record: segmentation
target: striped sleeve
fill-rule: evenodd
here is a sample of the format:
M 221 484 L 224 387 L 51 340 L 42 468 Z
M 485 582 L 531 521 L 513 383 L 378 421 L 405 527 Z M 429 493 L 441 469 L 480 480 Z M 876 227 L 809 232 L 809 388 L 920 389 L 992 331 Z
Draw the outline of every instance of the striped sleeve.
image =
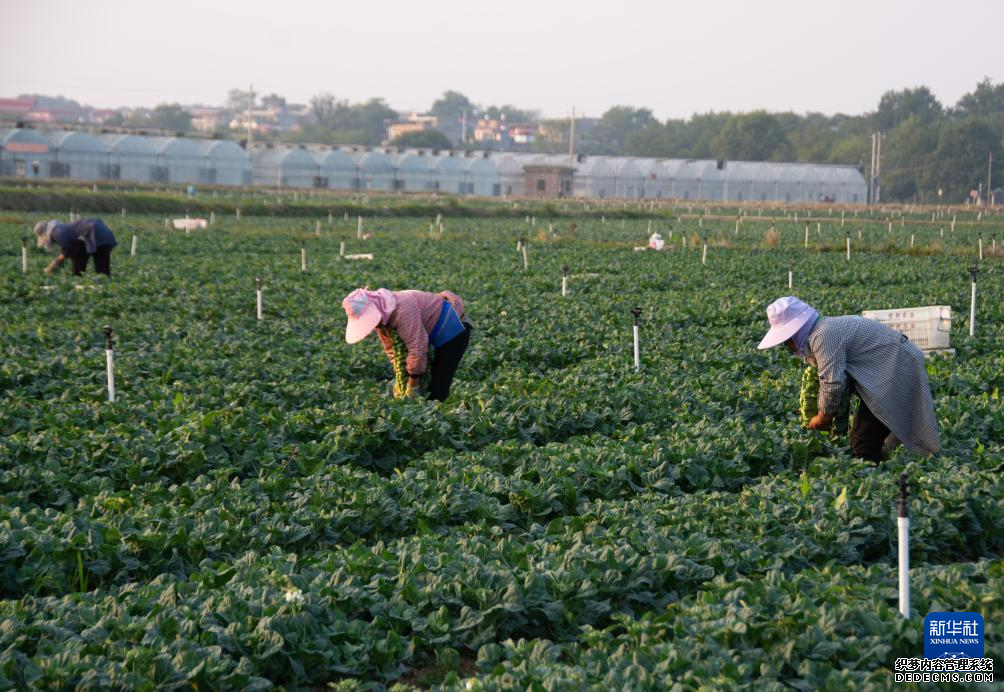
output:
M 394 360 L 394 350 L 392 338 L 388 330 L 383 327 L 377 327 L 376 332 L 384 351 L 393 366 Z
M 408 351 L 406 366 L 409 376 L 416 377 L 422 376 L 427 368 L 428 334 L 424 326 L 421 303 L 412 295 L 399 295 L 397 307 L 395 311 L 396 325 L 396 331 L 403 341 Z
M 837 412 L 847 379 L 846 366 L 847 353 L 844 333 L 839 330 L 821 329 L 813 348 L 813 353 L 818 367 L 819 381 L 818 410 L 824 414 L 832 416 Z

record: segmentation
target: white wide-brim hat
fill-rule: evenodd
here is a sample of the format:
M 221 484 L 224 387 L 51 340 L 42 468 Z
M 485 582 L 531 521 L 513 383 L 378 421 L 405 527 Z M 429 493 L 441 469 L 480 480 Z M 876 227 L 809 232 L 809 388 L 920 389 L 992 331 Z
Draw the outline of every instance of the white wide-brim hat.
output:
M 348 318 L 346 328 L 346 340 L 350 345 L 361 341 L 373 331 L 381 321 L 381 312 L 377 307 L 368 297 L 363 289 L 356 289 L 342 300 L 342 305 L 346 312 Z
M 757 348 L 761 350 L 771 348 L 783 343 L 793 336 L 817 313 L 813 308 L 796 297 L 792 296 L 786 296 L 778 299 L 768 306 L 767 311 L 768 320 L 771 326 Z

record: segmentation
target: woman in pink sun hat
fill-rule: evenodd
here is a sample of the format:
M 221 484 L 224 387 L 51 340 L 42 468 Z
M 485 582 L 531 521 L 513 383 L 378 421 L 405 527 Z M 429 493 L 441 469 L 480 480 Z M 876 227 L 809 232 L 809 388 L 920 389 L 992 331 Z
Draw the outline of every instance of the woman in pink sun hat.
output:
M 909 449 L 923 454 L 936 454 L 940 449 L 938 429 L 922 351 L 909 341 L 906 336 L 876 321 L 855 316 L 821 317 L 815 309 L 792 295 L 778 299 L 766 308 L 770 329 L 757 347 L 761 350 L 784 344 L 791 352 L 818 367 L 819 381 L 818 413 L 809 424 L 810 428 L 824 430 L 830 428 L 845 388 L 850 387 L 860 400 L 850 435 L 851 445 L 855 456 L 876 462 L 881 461 L 883 444 L 890 432 Z
M 429 400 L 446 401 L 459 363 L 468 346 L 472 327 L 466 315 L 462 298 L 449 291 L 434 293 L 416 290 L 391 291 L 384 288 L 374 290 L 359 288 L 348 294 L 341 303 L 347 314 L 346 341 L 351 344 L 361 341 L 372 332 L 376 331 L 386 354 L 395 368 L 402 367 L 395 359 L 394 336 L 399 337 L 407 351 L 405 362 L 407 385 L 400 395 L 417 397 L 422 377 L 430 370 Z M 430 369 L 429 347 L 434 350 Z

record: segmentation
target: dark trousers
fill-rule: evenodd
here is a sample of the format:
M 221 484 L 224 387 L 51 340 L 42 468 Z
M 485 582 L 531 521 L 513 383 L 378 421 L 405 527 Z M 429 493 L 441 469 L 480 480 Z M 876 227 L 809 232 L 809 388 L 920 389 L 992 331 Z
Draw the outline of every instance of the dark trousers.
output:
M 850 432 L 850 443 L 855 456 L 867 460 L 877 463 L 882 461 L 883 444 L 890 431 L 870 410 L 864 401 L 860 400 L 858 409 L 855 414 L 852 428 Z
M 453 379 L 459 364 L 469 344 L 470 335 L 472 328 L 469 324 L 465 324 L 465 331 L 436 349 L 432 360 L 428 400 L 446 401 Z
M 77 276 L 83 273 L 86 269 L 89 257 L 85 245 L 82 241 L 78 241 L 73 244 L 69 257 L 72 261 L 73 276 Z M 113 246 L 99 246 L 93 255 L 94 259 L 94 267 L 96 272 L 110 276 L 110 256 Z

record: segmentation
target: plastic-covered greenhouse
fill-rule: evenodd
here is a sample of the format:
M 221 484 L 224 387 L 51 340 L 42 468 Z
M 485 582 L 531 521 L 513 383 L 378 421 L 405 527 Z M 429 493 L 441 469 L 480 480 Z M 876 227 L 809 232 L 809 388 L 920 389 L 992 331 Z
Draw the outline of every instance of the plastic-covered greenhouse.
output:
M 636 159 L 635 162 L 644 177 L 642 196 L 651 199 L 660 199 L 670 197 L 670 181 L 667 170 L 660 161 L 653 159 Z
M 203 183 L 235 186 L 249 184 L 251 180 L 251 170 L 250 161 L 244 149 L 232 141 L 226 140 L 201 140 L 199 145 L 204 157 L 204 165 L 200 179 Z
M 157 155 L 157 165 L 154 170 L 154 178 L 155 182 L 174 183 L 192 183 L 199 182 L 204 166 L 204 156 L 201 150 L 192 140 L 176 137 L 149 137 L 148 141 L 154 149 Z
M 642 195 L 644 187 L 644 176 L 640 169 L 633 159 L 621 157 L 610 157 L 608 161 L 615 174 L 615 196 L 619 198 L 637 198 Z
M 416 152 L 406 152 L 395 157 L 395 175 L 394 189 L 409 192 L 428 191 L 431 187 L 431 177 L 429 167 L 425 157 Z
M 576 197 L 601 198 L 614 197 L 616 187 L 616 183 L 613 170 L 604 157 L 588 157 L 578 164 L 576 173 L 573 179 L 573 192 Z
M 483 156 L 475 156 L 467 160 L 466 169 L 467 190 L 470 194 L 482 196 L 498 196 L 502 193 L 499 174 L 493 162 Z
M 50 141 L 34 130 L 17 128 L 19 129 L 0 130 L 0 175 L 22 177 L 42 177 L 51 175 L 50 166 L 52 159 L 52 149 Z
M 716 200 L 722 200 L 724 195 L 724 177 L 719 169 L 716 161 L 703 160 L 693 161 L 693 167 L 697 176 L 698 188 L 698 199 L 715 201 Z
M 325 188 L 348 190 L 356 189 L 358 182 L 358 173 L 355 161 L 344 151 L 337 149 L 323 149 L 312 152 L 319 167 L 319 175 Z
M 153 173 L 154 169 L 157 165 L 157 154 L 149 142 L 149 138 L 131 135 L 121 134 L 117 135 L 103 135 L 98 138 L 109 148 L 109 179 L 118 179 L 142 182 L 150 182 L 154 180 Z
M 317 176 L 318 166 L 314 158 L 303 149 L 298 148 L 274 147 L 267 145 L 265 147 L 253 148 L 251 153 L 252 171 L 252 182 L 256 185 L 305 188 L 314 187 Z
M 433 159 L 431 163 L 432 185 L 434 189 L 453 194 L 468 194 L 468 184 L 466 180 L 466 174 L 463 163 L 455 157 L 448 155 L 442 155 Z
M 151 137 L 122 134 L 93 137 L 83 132 L 40 132 L 29 128 L 0 131 L 0 171 L 3 175 L 70 177 L 88 180 L 102 178 L 155 182 L 282 186 L 383 191 L 414 191 L 439 190 L 453 194 L 521 196 L 524 192 L 524 168 L 529 165 L 568 166 L 567 156 L 511 152 L 428 153 L 422 150 L 339 149 L 323 145 L 290 146 L 256 144 L 249 155 L 237 143 L 225 140 L 193 140 L 175 137 Z M 573 194 L 578 197 L 701 200 L 863 203 L 867 200 L 867 185 L 861 172 L 855 167 L 793 163 L 660 159 L 596 156 L 580 156 L 574 161 Z
M 520 160 L 515 154 L 507 153 L 494 153 L 488 156 L 497 168 L 502 196 L 522 196 L 524 189 L 524 177 L 523 166 L 525 162 Z
M 367 152 L 357 152 L 354 156 L 358 169 L 359 189 L 365 190 L 388 191 L 394 189 L 395 172 L 394 163 L 390 157 L 380 151 L 371 151 Z
M 53 131 L 46 133 L 53 147 L 53 159 L 50 165 L 50 176 L 86 180 L 94 180 L 107 178 L 109 169 L 109 149 L 104 143 L 87 133 L 76 131 Z

